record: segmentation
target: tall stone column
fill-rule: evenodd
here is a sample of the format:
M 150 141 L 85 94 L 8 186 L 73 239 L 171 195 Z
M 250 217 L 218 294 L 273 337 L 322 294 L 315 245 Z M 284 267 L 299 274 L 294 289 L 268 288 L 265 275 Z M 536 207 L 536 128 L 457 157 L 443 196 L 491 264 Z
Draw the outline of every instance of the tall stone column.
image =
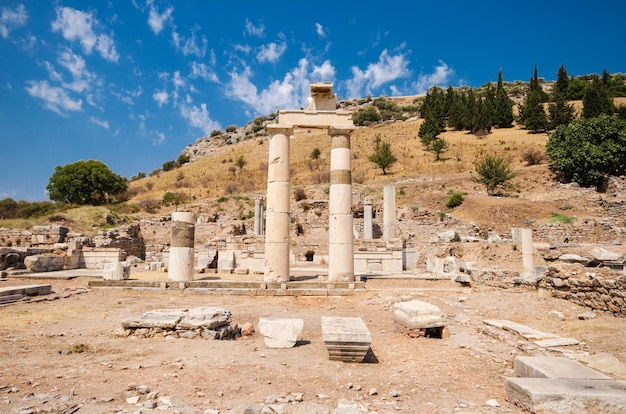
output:
M 384 186 L 383 227 L 383 239 L 388 240 L 392 239 L 396 237 L 395 231 L 396 223 L 396 203 L 395 186 Z
M 350 135 L 353 127 L 331 127 L 329 131 L 331 138 L 330 171 L 329 214 L 329 282 L 354 281 L 353 227 L 352 202 L 351 165 Z
M 264 234 L 263 218 L 264 208 L 263 206 L 264 198 L 258 194 L 255 198 L 255 204 L 254 227 L 254 236 L 260 236 Z
M 271 134 L 269 146 L 266 223 L 267 230 L 265 240 L 265 258 L 264 281 L 269 282 L 284 282 L 289 280 L 289 255 L 290 251 L 289 240 L 290 210 L 290 137 L 293 132 L 293 127 L 273 124 L 267 126 L 267 130 Z
M 365 240 L 369 240 L 373 239 L 373 216 L 372 197 L 366 196 L 364 199 L 364 233 L 363 237 Z
M 522 259 L 523 271 L 524 276 L 534 276 L 534 263 L 533 250 L 532 229 L 520 228 L 521 240 Z
M 171 242 L 170 247 L 168 273 L 168 279 L 174 281 L 193 281 L 194 256 L 195 223 L 193 214 L 189 212 L 172 212 Z

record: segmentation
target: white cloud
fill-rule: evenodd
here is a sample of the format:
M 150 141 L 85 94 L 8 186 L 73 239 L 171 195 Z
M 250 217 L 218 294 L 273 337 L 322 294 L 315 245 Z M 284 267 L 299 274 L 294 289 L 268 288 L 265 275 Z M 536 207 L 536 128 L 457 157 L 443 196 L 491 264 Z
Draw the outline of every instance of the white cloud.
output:
M 30 86 L 26 88 L 27 93 L 36 98 L 41 99 L 44 103 L 44 107 L 57 113 L 62 116 L 66 116 L 66 111 L 82 111 L 82 100 L 80 99 L 75 100 L 70 97 L 65 89 L 50 85 L 47 81 L 43 80 L 44 81 L 29 81 Z
M 260 22 L 258 26 L 256 26 L 246 18 L 245 23 L 245 28 L 244 35 L 249 36 L 262 37 L 264 36 L 265 26 L 261 23 Z
M 180 113 L 182 117 L 186 119 L 191 127 L 197 128 L 202 130 L 204 134 L 209 135 L 212 130 L 220 129 L 219 123 L 211 119 L 205 103 L 201 103 L 200 107 L 187 103 L 180 104 Z
M 235 51 L 239 51 L 245 53 L 243 54 L 248 54 L 250 53 L 252 49 L 250 45 L 247 45 L 235 44 L 233 47 Z
M 283 54 L 286 51 L 287 47 L 286 43 L 284 41 L 279 44 L 273 42 L 266 45 L 262 45 L 259 51 L 256 56 L 258 61 L 261 63 L 269 62 L 274 64 Z
M 325 28 L 319 23 L 315 23 L 316 32 L 320 38 L 325 38 L 326 36 Z
M 165 135 L 163 133 L 159 132 L 156 133 L 156 138 L 153 139 L 153 145 L 161 145 L 166 139 Z
M 85 53 L 90 54 L 94 48 L 100 53 L 103 58 L 112 61 L 117 61 L 119 57 L 113 39 L 103 33 L 98 35 L 93 31 L 93 26 L 98 24 L 92 13 L 83 12 L 78 10 L 67 7 L 58 7 L 56 10 L 57 17 L 52 23 L 52 30 L 55 32 L 61 32 L 64 38 L 70 41 L 78 40 L 84 49 Z
M 91 116 L 90 119 L 91 122 L 108 130 L 110 127 L 108 121 L 104 121 Z
M 180 71 L 175 71 L 173 76 L 172 81 L 176 89 L 177 90 L 184 87 L 186 83 L 184 78 L 180 76 Z
M 8 38 L 10 31 L 16 29 L 25 25 L 29 17 L 23 4 L 19 4 L 14 10 L 4 7 L 2 8 L 2 12 L 0 15 L 0 34 L 4 39 Z
M 203 34 L 198 40 L 196 37 L 196 31 L 200 29 L 199 27 L 195 27 L 191 32 L 191 38 L 186 38 L 182 36 L 176 31 L 176 27 L 174 27 L 172 31 L 172 38 L 175 48 L 185 56 L 190 55 L 194 55 L 200 58 L 204 57 L 207 49 L 208 41 Z M 199 41 L 201 45 L 198 44 Z
M 346 87 L 350 98 L 354 98 L 361 97 L 368 94 L 384 85 L 397 79 L 409 76 L 408 61 L 404 54 L 390 55 L 386 49 L 381 54 L 377 63 L 370 63 L 364 71 L 355 66 L 352 67 L 353 78 L 346 82 Z
M 93 89 L 91 88 L 99 82 L 94 74 L 91 73 L 86 67 L 85 61 L 81 56 L 74 54 L 70 49 L 66 49 L 60 53 L 57 60 L 60 65 L 69 71 L 73 79 L 72 83 L 62 82 L 62 86 L 75 92 L 82 92 Z M 49 67 L 51 80 L 59 80 L 60 75 Z
M 325 60 L 321 66 L 314 66 L 313 70 L 311 74 L 311 80 L 316 81 L 333 82 L 335 79 L 336 70 L 332 65 L 329 60 Z
M 417 81 L 413 83 L 413 93 L 426 93 L 430 87 L 436 85 L 445 87 L 449 82 L 452 75 L 454 74 L 454 70 L 448 67 L 446 63 L 440 60 L 438 66 L 436 66 L 434 72 L 430 74 L 420 74 Z
M 165 91 L 156 91 L 152 96 L 153 99 L 157 102 L 159 107 L 161 107 L 168 102 L 169 98 L 169 94 Z
M 203 63 L 199 63 L 193 60 L 190 64 L 191 72 L 189 75 L 190 78 L 194 79 L 199 77 L 207 81 L 218 83 L 219 81 L 217 74 L 210 67 Z
M 150 4 L 150 8 L 149 12 L 148 23 L 155 35 L 157 35 L 161 32 L 163 28 L 165 23 L 169 21 L 174 8 L 169 6 L 163 13 L 159 13 L 157 8 L 154 5 Z
M 308 61 L 302 57 L 297 66 L 285 75 L 282 81 L 277 80 L 273 82 L 265 89 L 259 92 L 256 86 L 251 82 L 252 72 L 248 66 L 245 66 L 243 71 L 239 72 L 232 71 L 230 74 L 231 79 L 226 86 L 225 94 L 229 97 L 243 102 L 252 108 L 255 114 L 267 114 L 281 108 L 297 108 L 302 107 L 308 96 L 310 83 L 308 69 Z

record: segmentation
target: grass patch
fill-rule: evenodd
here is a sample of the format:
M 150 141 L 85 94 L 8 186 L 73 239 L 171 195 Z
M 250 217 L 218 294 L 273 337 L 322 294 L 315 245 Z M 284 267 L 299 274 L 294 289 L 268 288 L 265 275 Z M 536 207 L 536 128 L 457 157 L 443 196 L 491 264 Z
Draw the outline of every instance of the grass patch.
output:
M 550 221 L 552 222 L 559 223 L 563 223 L 568 224 L 572 223 L 578 219 L 574 216 L 570 216 L 554 212 L 552 212 Z
M 59 354 L 64 355 L 77 354 L 86 352 L 90 350 L 89 346 L 85 344 L 75 344 L 71 346 L 70 347 L 61 349 L 62 350 L 57 351 Z

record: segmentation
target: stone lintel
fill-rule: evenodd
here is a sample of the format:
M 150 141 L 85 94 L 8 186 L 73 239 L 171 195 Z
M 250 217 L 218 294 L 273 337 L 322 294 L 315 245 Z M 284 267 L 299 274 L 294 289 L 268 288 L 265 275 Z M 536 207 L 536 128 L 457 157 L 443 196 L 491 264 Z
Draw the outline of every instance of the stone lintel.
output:
M 266 130 L 271 134 L 283 134 L 288 136 L 293 135 L 293 125 L 285 123 L 281 123 L 277 124 L 269 124 L 266 126 Z
M 292 127 L 311 128 L 328 128 L 332 126 L 336 126 L 340 128 L 350 129 L 354 129 L 351 112 L 345 111 L 315 110 L 279 110 L 279 125 L 288 125 Z

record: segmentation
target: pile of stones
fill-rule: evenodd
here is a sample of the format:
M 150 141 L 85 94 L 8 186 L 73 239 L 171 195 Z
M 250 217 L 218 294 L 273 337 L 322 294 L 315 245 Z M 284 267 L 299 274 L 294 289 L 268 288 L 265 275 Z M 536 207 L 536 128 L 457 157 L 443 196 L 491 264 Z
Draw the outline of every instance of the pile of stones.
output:
M 141 337 L 152 337 L 157 336 L 193 339 L 197 337 L 208 339 L 233 340 L 241 335 L 241 327 L 237 324 L 231 324 L 231 312 L 222 308 L 212 307 L 199 307 L 191 309 L 158 309 L 147 312 L 139 317 L 128 318 L 122 322 L 123 336 L 135 335 Z

